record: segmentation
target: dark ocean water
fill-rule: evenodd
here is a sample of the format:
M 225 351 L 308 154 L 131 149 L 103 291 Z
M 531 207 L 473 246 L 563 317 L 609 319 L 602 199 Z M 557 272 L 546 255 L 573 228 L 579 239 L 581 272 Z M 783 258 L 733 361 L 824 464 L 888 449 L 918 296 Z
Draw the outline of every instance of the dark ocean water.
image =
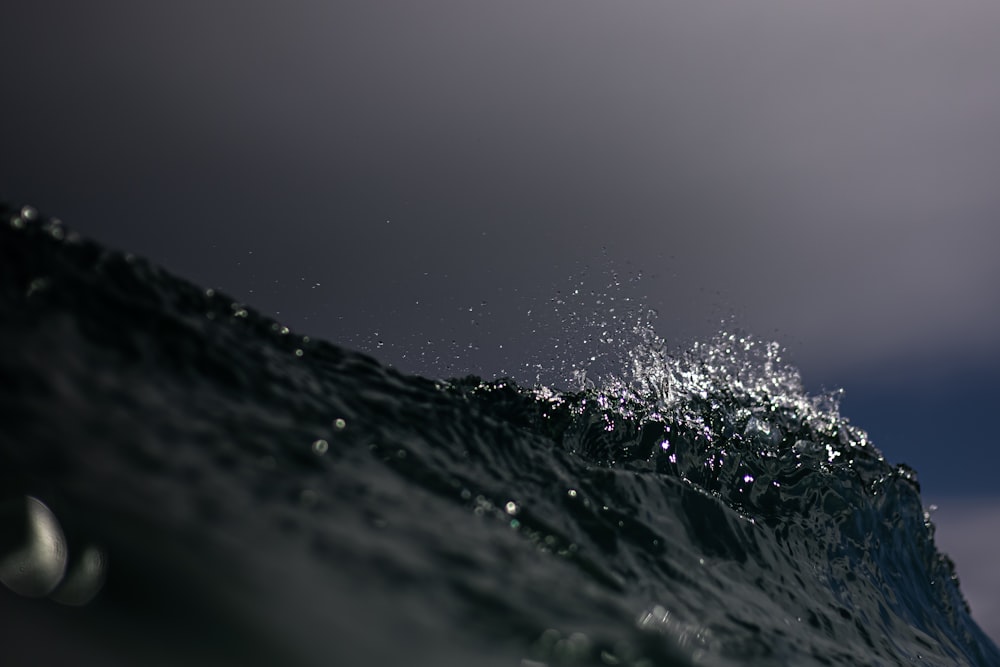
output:
M 724 333 L 681 354 L 667 354 L 654 336 L 639 337 L 622 373 L 572 393 L 473 378 L 444 381 L 402 375 L 368 356 L 295 334 L 222 295 L 199 288 L 144 261 L 103 248 L 28 209 L 0 208 L 0 501 L 0 578 L 26 595 L 0 589 L 0 665 L 637 665 L 1000 665 L 1000 651 L 971 620 L 950 561 L 937 551 L 913 470 L 889 464 L 861 431 L 839 415 L 835 396 L 808 396 L 775 345 Z M 69 566 L 42 548 L 32 557 L 59 572 L 35 578 L 45 590 L 27 591 L 9 557 L 27 538 L 21 517 L 28 506 L 48 534 L 64 534 Z

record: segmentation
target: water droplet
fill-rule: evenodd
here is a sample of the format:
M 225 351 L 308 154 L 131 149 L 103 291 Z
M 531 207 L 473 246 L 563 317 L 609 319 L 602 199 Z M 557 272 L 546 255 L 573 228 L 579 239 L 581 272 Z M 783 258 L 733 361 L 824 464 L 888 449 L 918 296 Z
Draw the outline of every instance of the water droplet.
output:
M 760 434 L 766 436 L 771 434 L 771 426 L 767 421 L 760 420 L 755 417 L 751 417 L 748 421 L 743 433 L 748 436 L 751 436 L 755 434 Z
M 61 526 L 55 516 L 45 504 L 33 497 L 27 496 L 20 499 L 0 504 L 0 533 L 5 539 L 0 544 L 0 581 L 14 592 L 27 597 L 41 597 L 50 593 L 63 578 L 67 563 L 67 547 Z
M 46 278 L 37 278 L 32 280 L 25 293 L 25 297 L 28 298 L 37 293 L 49 287 L 52 282 Z
M 49 595 L 50 599 L 65 605 L 76 606 L 83 606 L 90 602 L 102 588 L 106 578 L 108 562 L 107 555 L 101 548 L 89 545 L 70 555 L 65 576 L 54 592 Z

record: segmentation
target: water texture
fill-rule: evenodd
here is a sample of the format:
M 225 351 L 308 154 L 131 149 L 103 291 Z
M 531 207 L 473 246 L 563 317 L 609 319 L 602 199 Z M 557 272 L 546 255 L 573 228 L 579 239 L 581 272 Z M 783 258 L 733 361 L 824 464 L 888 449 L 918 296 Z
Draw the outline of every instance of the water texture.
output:
M 221 294 L 196 287 L 139 258 L 106 249 L 28 208 L 0 207 L 0 502 L 49 510 L 67 545 L 66 567 L 50 577 L 55 593 L 31 596 L 0 589 L 0 615 L 8 629 L 0 645 L 2 664 L 483 665 L 999 665 L 1000 652 L 970 618 L 951 562 L 937 551 L 914 471 L 888 463 L 860 429 L 838 414 L 836 395 L 808 396 L 778 347 L 738 334 L 723 334 L 670 355 L 650 330 L 639 331 L 622 371 L 569 392 L 470 378 L 443 381 L 403 375 L 362 354 L 301 336 Z M 9 513 L 0 515 L 1 551 L 16 548 Z M 87 595 L 69 596 L 62 577 L 86 582 Z

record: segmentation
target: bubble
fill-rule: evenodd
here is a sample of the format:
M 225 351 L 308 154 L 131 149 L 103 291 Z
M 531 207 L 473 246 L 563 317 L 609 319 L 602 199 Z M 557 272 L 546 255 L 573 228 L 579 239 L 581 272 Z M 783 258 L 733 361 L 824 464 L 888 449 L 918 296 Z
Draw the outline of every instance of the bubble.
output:
M 62 604 L 73 606 L 82 606 L 88 604 L 100 591 L 106 579 L 108 561 L 106 551 L 94 545 L 88 545 L 70 556 L 65 577 L 49 598 Z
M 505 506 L 505 511 L 510 515 L 515 515 L 520 510 L 514 501 L 508 501 Z
M 37 498 L 26 496 L 20 499 L 3 503 L 0 507 L 0 581 L 14 592 L 27 597 L 42 597 L 52 592 L 62 579 L 67 566 L 67 550 L 65 538 L 59 522 L 49 508 Z
M 343 430 L 346 426 L 346 421 L 341 418 L 336 418 L 333 423 L 334 427 L 338 430 Z
M 312 451 L 318 455 L 324 455 L 328 450 L 328 442 L 323 439 L 318 439 L 312 443 Z
M 36 219 L 38 215 L 37 210 L 31 206 L 23 206 L 20 214 L 23 219 L 27 221 L 31 221 Z

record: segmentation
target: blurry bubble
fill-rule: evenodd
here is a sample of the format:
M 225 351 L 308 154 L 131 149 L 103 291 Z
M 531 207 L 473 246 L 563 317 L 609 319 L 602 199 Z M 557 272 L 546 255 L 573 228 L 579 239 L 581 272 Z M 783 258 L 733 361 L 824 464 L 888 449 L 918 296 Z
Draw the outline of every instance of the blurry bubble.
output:
M 51 281 L 47 278 L 37 278 L 31 281 L 25 293 L 25 297 L 29 298 L 33 295 L 46 289 L 51 286 Z
M 303 489 L 300 494 L 300 502 L 303 507 L 312 507 L 317 503 L 319 498 L 317 492 L 311 489 Z
M 319 439 L 313 442 L 312 447 L 313 452 L 318 455 L 322 455 L 326 453 L 328 449 L 328 442 L 323 439 Z
M 27 597 L 41 597 L 50 593 L 61 581 L 67 566 L 67 549 L 64 534 L 56 518 L 49 508 L 36 498 L 26 496 L 19 499 L 3 503 L 0 507 L 0 581 L 14 592 Z
M 49 598 L 59 603 L 74 606 L 82 606 L 87 604 L 96 596 L 103 586 L 107 571 L 107 554 L 101 549 L 92 545 L 88 545 L 70 556 L 65 577 Z

